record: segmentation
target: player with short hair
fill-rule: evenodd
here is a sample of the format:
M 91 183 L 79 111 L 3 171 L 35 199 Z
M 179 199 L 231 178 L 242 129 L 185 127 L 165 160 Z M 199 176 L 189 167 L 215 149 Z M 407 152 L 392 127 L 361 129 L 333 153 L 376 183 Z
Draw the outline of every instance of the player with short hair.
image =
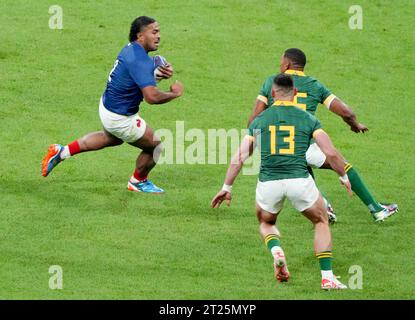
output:
M 304 70 L 306 63 L 306 56 L 302 50 L 295 48 L 290 48 L 285 51 L 281 58 L 280 65 L 280 72 L 293 76 L 295 86 L 298 92 L 294 98 L 294 104 L 298 107 L 314 115 L 319 104 L 323 104 L 331 111 L 342 118 L 350 127 L 355 133 L 365 132 L 369 129 L 364 125 L 358 122 L 355 113 L 340 99 L 333 94 L 321 83 L 317 80 L 309 76 L 305 75 Z M 364 182 L 355 168 L 348 162 L 345 169 L 352 185 L 352 190 L 357 194 L 360 199 L 368 208 L 376 222 L 381 222 L 395 213 L 398 209 L 397 204 L 388 204 L 383 205 L 376 200 Z M 267 78 L 264 83 L 257 98 L 252 114 L 249 119 L 249 124 L 258 115 L 267 108 L 273 105 L 274 101 L 271 93 L 273 80 L 275 75 Z M 326 157 L 317 144 L 312 143 L 306 153 L 307 163 L 313 167 L 332 169 L 330 165 L 326 160 Z
M 160 139 L 154 134 L 153 130 L 139 114 L 139 106 L 143 99 L 150 104 L 163 104 L 181 96 L 183 92 L 183 85 L 177 81 L 170 86 L 170 91 L 166 92 L 160 91 L 157 87 L 154 76 L 155 68 L 154 62 L 148 53 L 158 49 L 160 41 L 160 28 L 158 23 L 155 19 L 145 16 L 141 16 L 132 21 L 129 37 L 130 42 L 120 52 L 110 73 L 105 91 L 100 101 L 99 108 L 99 114 L 103 127 L 102 131 L 90 133 L 65 146 L 57 144 L 52 144 L 42 162 L 42 175 L 46 177 L 60 162 L 78 153 L 103 149 L 103 148 L 120 145 L 125 142 L 142 150 L 137 159 L 134 173 L 128 182 L 127 186 L 130 191 L 153 193 L 163 193 L 164 190 L 154 185 L 148 178 L 149 173 L 156 164 L 157 158 L 160 154 L 161 148 Z M 169 79 L 173 74 L 173 69 L 171 65 L 158 67 L 157 73 L 160 78 Z
M 329 137 L 322 129 L 320 123 L 313 115 L 295 107 L 294 98 L 296 93 L 292 77 L 285 74 L 280 74 L 273 78 L 272 95 L 276 102 L 252 121 L 249 127 L 249 135 L 243 140 L 239 149 L 233 157 L 226 176 L 222 190 L 214 197 L 211 203 L 211 207 L 218 208 L 224 200 L 229 206 L 232 198 L 231 188 L 245 160 L 252 154 L 254 142 L 258 146 L 261 156 L 260 172 L 256 190 L 256 212 L 260 226 L 259 231 L 266 245 L 269 249 L 274 259 L 273 265 L 276 279 L 281 282 L 287 281 L 290 276 L 288 269 L 285 255 L 279 238 L 280 234 L 275 224 L 278 215 L 282 209 L 285 198 L 289 199 L 294 207 L 312 222 L 315 233 L 314 246 L 315 252 L 320 264 L 322 278 L 321 289 L 343 289 L 348 288 L 338 281 L 332 272 L 332 246 L 331 235 L 324 201 L 307 169 L 306 152 L 313 137 L 326 156 L 326 160 L 339 175 L 348 192 L 352 193 L 350 183 L 344 169 L 345 161 L 333 146 Z

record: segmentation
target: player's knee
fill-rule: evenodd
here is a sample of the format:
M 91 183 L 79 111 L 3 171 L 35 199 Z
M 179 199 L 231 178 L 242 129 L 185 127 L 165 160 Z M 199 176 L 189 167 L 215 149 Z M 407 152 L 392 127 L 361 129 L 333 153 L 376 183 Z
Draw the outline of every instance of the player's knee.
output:
M 153 152 L 157 149 L 162 151 L 163 146 L 162 146 L 160 138 L 154 135 L 151 139 L 150 138 L 146 144 L 145 142 L 146 146 L 143 150 L 145 149 L 146 151 L 151 152 L 149 151 Z
M 269 225 L 275 225 L 277 216 L 276 214 L 271 214 L 273 213 L 266 212 L 260 208 L 257 207 L 257 211 L 256 212 L 258 221 L 260 224 L 260 225 L 264 224 Z
M 112 139 L 113 140 L 109 140 L 108 143 L 109 146 L 117 146 L 123 144 L 123 141 L 119 139 L 116 140 Z

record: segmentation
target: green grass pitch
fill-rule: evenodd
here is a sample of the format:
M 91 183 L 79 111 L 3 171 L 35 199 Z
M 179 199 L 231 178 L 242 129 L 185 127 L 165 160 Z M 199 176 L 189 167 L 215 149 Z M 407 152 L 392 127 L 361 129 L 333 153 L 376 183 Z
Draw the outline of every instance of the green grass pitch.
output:
M 414 299 L 415 261 L 413 253 L 414 207 L 413 179 L 415 119 L 413 115 L 415 27 L 412 16 L 415 9 L 414 1 L 360 1 L 363 11 L 363 30 L 349 30 L 349 10 L 354 1 L 81 1 L 56 1 L 63 9 L 63 31 L 48 28 L 50 1 L 1 0 L 0 8 L 0 299 Z M 272 259 L 259 237 L 254 208 L 256 176 L 241 176 L 235 181 L 233 206 L 214 211 L 209 208 L 210 201 L 223 183 L 227 165 L 159 165 L 152 174 L 153 181 L 168 191 L 162 197 L 127 192 L 126 183 L 133 170 L 138 150 L 127 145 L 77 156 L 59 165 L 46 180 L 40 174 L 40 162 L 50 143 L 67 143 L 91 131 L 100 130 L 98 102 L 117 54 L 127 42 L 130 23 L 137 15 L 155 16 L 162 28 L 160 52 L 175 66 L 175 77 L 184 83 L 186 92 L 182 98 L 161 106 L 142 105 L 141 114 L 153 128 L 175 129 L 175 121 L 184 121 L 186 128 L 200 128 L 205 132 L 210 128 L 243 129 L 263 79 L 277 70 L 280 54 L 288 47 L 301 47 L 309 57 L 306 73 L 317 77 L 355 110 L 360 120 L 371 129 L 364 135 L 353 134 L 340 119 L 321 107 L 317 115 L 339 149 L 356 167 L 378 200 L 398 202 L 401 211 L 382 225 L 376 225 L 356 196 L 349 200 L 333 172 L 316 171 L 317 183 L 333 203 L 339 215 L 339 223 L 332 228 L 334 240 L 334 270 L 347 285 L 351 265 L 361 266 L 363 271 L 363 289 L 321 293 L 319 267 L 313 253 L 311 224 L 286 203 L 279 225 L 292 277 L 290 282 L 281 285 L 273 279 Z M 63 290 L 49 290 L 50 265 L 63 267 Z M 168 82 L 160 84 L 166 90 Z

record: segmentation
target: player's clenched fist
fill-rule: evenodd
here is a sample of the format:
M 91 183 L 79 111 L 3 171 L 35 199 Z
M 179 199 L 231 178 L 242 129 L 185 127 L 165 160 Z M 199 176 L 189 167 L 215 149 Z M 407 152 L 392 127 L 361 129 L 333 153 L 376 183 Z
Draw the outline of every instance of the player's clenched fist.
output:
M 173 93 L 175 93 L 177 97 L 181 96 L 183 94 L 184 88 L 183 84 L 181 82 L 177 81 L 175 81 L 170 87 L 170 91 Z

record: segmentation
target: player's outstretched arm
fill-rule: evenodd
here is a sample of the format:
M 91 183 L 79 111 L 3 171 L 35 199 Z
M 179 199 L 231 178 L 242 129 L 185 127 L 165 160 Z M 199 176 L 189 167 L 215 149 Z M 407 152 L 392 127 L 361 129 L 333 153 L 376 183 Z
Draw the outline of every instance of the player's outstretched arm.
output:
M 238 150 L 232 158 L 227 172 L 222 190 L 218 192 L 211 202 L 211 206 L 214 208 L 218 208 L 224 200 L 227 204 L 229 206 L 231 202 L 232 198 L 231 191 L 232 193 L 232 186 L 242 167 L 247 158 L 252 155 L 254 142 L 251 137 L 247 136 L 242 142 Z
M 336 150 L 329 136 L 321 129 L 319 129 L 314 132 L 313 136 L 317 144 L 325 155 L 327 160 L 335 172 L 337 172 L 339 176 L 340 181 L 346 188 L 349 194 L 352 195 L 351 185 L 347 175 L 344 168 L 345 168 L 346 163 L 344 159 L 340 153 Z
M 184 90 L 184 86 L 178 81 L 175 81 L 170 87 L 170 91 L 167 92 L 161 91 L 155 86 L 148 86 L 142 89 L 143 95 L 146 102 L 150 104 L 163 104 L 168 102 L 182 95 Z
M 338 115 L 350 126 L 351 130 L 357 133 L 364 132 L 368 131 L 368 129 L 365 125 L 358 122 L 355 114 L 352 109 L 348 106 L 343 101 L 336 97 L 331 103 L 330 106 L 330 110 L 334 113 Z
M 248 123 L 248 127 L 254 119 L 261 113 L 266 109 L 266 104 L 262 101 L 258 99 L 257 99 L 253 108 L 253 110 L 251 115 L 249 118 Z

